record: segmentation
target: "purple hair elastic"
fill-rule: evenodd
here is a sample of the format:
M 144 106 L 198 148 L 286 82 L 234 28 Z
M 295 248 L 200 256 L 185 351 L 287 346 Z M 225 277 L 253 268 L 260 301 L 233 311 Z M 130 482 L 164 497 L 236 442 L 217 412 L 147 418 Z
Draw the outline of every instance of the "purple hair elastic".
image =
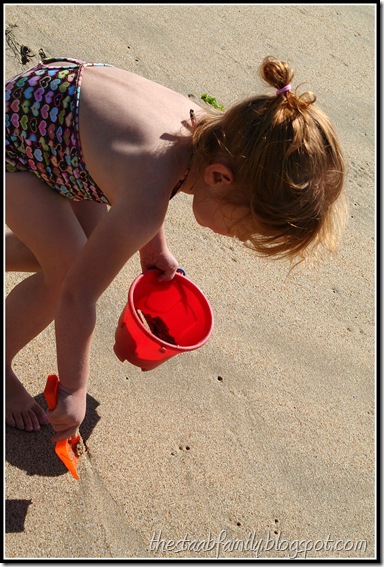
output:
M 289 84 L 276 91 L 276 96 L 278 96 L 284 94 L 286 92 L 291 90 L 291 84 Z

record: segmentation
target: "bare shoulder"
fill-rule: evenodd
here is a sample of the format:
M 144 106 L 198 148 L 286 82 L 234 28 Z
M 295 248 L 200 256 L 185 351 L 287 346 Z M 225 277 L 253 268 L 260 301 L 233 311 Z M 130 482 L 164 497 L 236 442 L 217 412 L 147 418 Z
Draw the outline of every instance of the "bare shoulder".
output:
M 169 154 L 176 135 L 188 135 L 188 131 L 183 124 L 188 121 L 190 108 L 199 109 L 188 98 L 166 87 L 130 72 L 112 67 L 91 67 L 84 69 L 80 103 L 80 134 L 84 159 L 93 178 L 108 197 L 114 199 L 116 190 L 128 180 L 137 187 L 157 183 L 158 189 L 166 194 L 173 188 L 169 186 L 182 175 L 186 157 Z

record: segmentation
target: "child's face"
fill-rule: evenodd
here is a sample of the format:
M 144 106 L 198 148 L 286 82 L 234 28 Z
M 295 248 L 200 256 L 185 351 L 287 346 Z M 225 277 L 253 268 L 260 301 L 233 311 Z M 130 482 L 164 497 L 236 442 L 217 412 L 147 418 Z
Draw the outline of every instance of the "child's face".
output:
M 244 216 L 248 213 L 248 208 L 243 206 L 237 206 L 221 203 L 215 199 L 208 197 L 200 199 L 195 196 L 193 203 L 193 210 L 195 218 L 200 225 L 208 228 L 218 234 L 225 236 L 231 236 L 230 229 L 231 225 L 238 219 Z

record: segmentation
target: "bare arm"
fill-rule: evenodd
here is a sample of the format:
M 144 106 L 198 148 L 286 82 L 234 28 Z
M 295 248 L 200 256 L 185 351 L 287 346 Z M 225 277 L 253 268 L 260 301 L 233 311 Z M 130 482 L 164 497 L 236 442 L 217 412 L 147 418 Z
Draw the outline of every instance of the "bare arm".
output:
M 141 266 L 144 273 L 151 268 L 158 268 L 163 272 L 159 277 L 159 281 L 164 281 L 171 280 L 175 274 L 178 267 L 178 262 L 171 253 L 168 248 L 166 241 L 164 229 L 164 223 L 153 239 L 144 246 L 140 251 Z
M 79 257 L 70 270 L 63 284 L 62 294 L 55 321 L 58 369 L 60 380 L 59 398 L 57 408 L 49 414 L 51 423 L 58 434 L 52 439 L 56 441 L 74 435 L 85 414 L 86 389 L 89 371 L 89 356 L 92 337 L 96 321 L 96 302 L 132 255 L 144 247 L 147 242 L 151 241 L 161 228 L 165 211 L 155 205 L 146 203 L 143 197 L 133 197 L 122 203 L 116 203 L 111 209 L 92 234 Z

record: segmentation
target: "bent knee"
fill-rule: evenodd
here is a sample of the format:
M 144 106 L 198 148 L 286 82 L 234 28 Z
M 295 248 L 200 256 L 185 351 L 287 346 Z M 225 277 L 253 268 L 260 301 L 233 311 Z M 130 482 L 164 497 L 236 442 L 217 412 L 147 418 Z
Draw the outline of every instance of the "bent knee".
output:
M 71 201 L 70 203 L 71 207 L 83 230 L 87 238 L 89 238 L 96 226 L 100 223 L 108 212 L 108 208 L 106 204 L 90 201 Z
M 35 256 L 27 246 L 15 235 L 11 232 L 6 232 L 5 239 L 5 267 L 6 271 L 33 272 L 38 272 L 41 268 Z
M 46 285 L 53 290 L 61 290 L 64 284 L 68 273 L 81 252 L 83 248 L 79 248 L 76 252 L 72 250 L 71 254 L 59 255 L 49 263 L 45 263 L 42 268 Z

